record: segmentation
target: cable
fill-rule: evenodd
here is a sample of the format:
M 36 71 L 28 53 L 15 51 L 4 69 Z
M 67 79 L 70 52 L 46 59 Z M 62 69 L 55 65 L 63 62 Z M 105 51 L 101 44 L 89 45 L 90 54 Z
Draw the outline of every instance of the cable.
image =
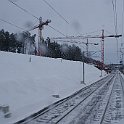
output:
M 17 4 L 11 1 L 12 0 L 7 0 L 10 2 L 15 5 L 15 6 L 19 8 L 25 12 L 29 14 L 35 18 L 39 20 L 39 18 L 34 15 L 27 10 L 23 8 Z M 46 0 L 41 0 L 43 1 L 57 14 L 67 23 L 69 24 L 69 22 L 58 12 L 56 12 L 58 11 L 54 9 Z M 49 25 L 48 26 L 57 32 L 64 36 L 67 36 L 61 32 L 53 27 Z
M 12 23 L 0 18 L 0 21 L 4 22 L 11 25 L 12 26 L 13 26 L 19 29 L 23 30 L 23 32 L 27 33 L 27 31 L 26 31 L 22 28 Z M 49 27 L 56 31 L 64 36 L 66 36 L 64 34 L 51 26 L 48 25 Z
M 114 15 L 114 22 L 115 32 L 117 36 L 117 5 L 115 4 L 117 4 L 116 0 L 112 0 L 113 11 Z
M 124 24 L 124 0 L 123 0 L 122 7 L 122 35 L 121 42 L 123 42 L 123 41 L 124 36 L 123 38 L 124 33 L 124 29 L 123 31 L 124 26 L 123 22 Z
M 118 20 L 117 16 L 118 18 L 117 7 L 117 1 L 116 0 L 112 0 L 113 11 L 114 15 L 114 21 L 115 33 L 117 36 L 118 32 Z M 118 39 L 116 37 L 117 45 L 117 62 L 118 60 Z
M 117 13 L 117 1 L 115 0 L 115 32 L 117 36 L 118 30 L 118 26 Z M 118 51 L 119 53 L 118 46 L 118 39 L 116 37 L 117 45 L 117 61 L 119 56 Z
M 15 3 L 10 0 L 7 0 L 10 2 L 25 12 L 29 14 L 35 18 L 39 20 L 39 18 L 34 15 L 27 10 L 21 7 Z M 48 26 L 57 32 L 63 35 L 63 36 L 67 36 L 65 35 L 61 32 L 53 27 L 49 25 Z
M 27 10 L 23 8 L 17 4 L 11 1 L 12 0 L 7 0 L 10 2 L 15 5 L 15 6 L 19 8 L 25 12 L 29 14 L 35 18 L 39 20 L 39 18 L 34 15 Z
M 12 23 L 0 18 L 0 21 L 4 22 L 13 26 L 22 30 L 24 30 L 24 29 Z
M 53 27 L 49 25 L 48 26 L 57 32 L 64 36 L 66 36 L 66 35 Z
M 83 34 L 82 35 L 82 36 L 89 35 L 100 31 L 102 31 L 98 29 L 98 30 L 93 31 Z
M 118 17 L 117 12 L 117 1 L 115 0 L 115 32 L 117 36 L 117 30 L 118 24 L 117 15 Z
M 18 26 L 12 23 L 0 18 L 0 21 L 4 22 L 8 24 L 17 28 L 23 30 L 23 33 L 29 34 L 27 32 L 29 31 L 25 31 L 24 28 Z
M 41 0 L 50 7 L 56 14 L 68 24 L 70 23 L 57 11 L 57 10 L 45 0 Z
M 123 54 L 121 50 L 123 45 L 123 40 L 124 36 L 123 38 L 124 33 L 124 29 L 123 31 L 124 25 L 123 23 L 124 19 L 124 0 L 122 0 L 122 30 L 121 28 L 122 32 L 121 42 L 120 55 L 120 61 L 124 62 L 123 61 L 122 57 L 123 55 Z

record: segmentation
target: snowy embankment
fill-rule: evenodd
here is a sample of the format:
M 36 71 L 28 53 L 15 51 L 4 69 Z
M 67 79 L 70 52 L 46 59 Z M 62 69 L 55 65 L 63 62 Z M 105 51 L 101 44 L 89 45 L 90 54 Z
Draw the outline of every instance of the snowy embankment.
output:
M 85 64 L 85 81 L 86 85 L 80 83 L 82 79 L 82 64 L 81 62 L 77 62 L 58 59 L 54 59 L 45 57 L 31 56 L 31 62 L 29 62 L 29 60 L 30 56 L 28 55 L 0 52 L 0 106 L 5 105 L 9 105 L 10 109 L 11 114 L 12 113 L 10 118 L 6 118 L 2 117 L 4 116 L 2 112 L 0 112 L 0 123 L 2 124 L 6 124 L 11 123 L 24 118 L 35 112 L 36 112 L 50 104 L 51 104 L 56 101 L 70 95 L 81 88 L 90 84 L 100 79 L 100 77 L 101 71 L 96 68 L 92 65 L 89 65 Z M 59 95 L 60 97 L 61 98 L 56 98 L 51 95 Z

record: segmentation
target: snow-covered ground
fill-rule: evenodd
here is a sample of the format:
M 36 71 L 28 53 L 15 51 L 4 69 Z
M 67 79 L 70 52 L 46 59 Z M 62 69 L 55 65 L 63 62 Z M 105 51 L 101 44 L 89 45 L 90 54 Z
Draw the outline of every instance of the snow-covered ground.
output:
M 85 64 L 85 81 L 86 85 L 82 84 L 81 85 L 82 75 L 82 64 L 81 62 L 77 62 L 58 59 L 54 59 L 45 57 L 31 56 L 31 62 L 29 62 L 29 60 L 30 56 L 28 55 L 0 52 L 0 106 L 5 105 L 9 105 L 10 109 L 10 111 L 12 114 L 10 118 L 5 118 L 4 119 L 3 114 L 0 110 L 0 124 L 7 124 L 15 122 L 26 117 L 35 112 L 36 112 L 50 104 L 51 104 L 56 101 L 70 95 L 81 88 L 90 84 L 100 79 L 101 71 L 96 68 L 92 65 Z M 58 95 L 61 97 L 59 98 L 55 98 L 51 95 Z M 103 76 L 105 76 L 105 73 L 103 73 Z

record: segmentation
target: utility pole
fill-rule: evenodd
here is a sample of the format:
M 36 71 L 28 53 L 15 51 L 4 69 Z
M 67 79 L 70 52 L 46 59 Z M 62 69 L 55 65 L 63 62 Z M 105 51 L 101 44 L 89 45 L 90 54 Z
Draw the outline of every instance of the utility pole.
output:
M 87 37 L 86 49 L 87 58 L 88 56 L 89 58 L 88 47 L 88 39 Z
M 39 25 L 32 27 L 34 28 L 28 31 L 30 31 L 38 28 L 38 45 L 37 54 L 41 56 L 42 54 L 42 46 L 43 40 L 42 31 L 45 25 L 46 26 L 52 21 L 47 19 L 44 23 L 42 20 L 42 17 L 40 17 L 39 20 Z
M 84 58 L 82 61 L 82 79 L 81 84 L 85 84 L 85 69 L 84 62 Z M 83 59 L 84 57 L 84 50 L 83 52 Z
M 103 65 L 101 66 L 104 66 L 104 29 L 102 29 L 102 34 L 101 39 L 102 37 L 101 44 L 101 61 Z
M 85 72 L 84 61 L 83 62 L 83 84 L 85 84 Z
M 104 29 L 102 29 L 102 33 L 101 40 L 102 38 L 101 43 L 101 58 L 102 66 L 101 73 L 100 77 L 102 77 L 102 71 L 104 67 Z
M 41 56 L 42 52 L 41 49 L 43 41 L 43 37 L 42 34 L 43 27 L 42 23 L 43 23 L 42 21 L 42 17 L 39 18 L 39 22 L 38 35 L 38 51 L 37 52 L 39 53 L 37 54 Z
M 42 35 L 42 31 L 44 27 L 44 25 L 49 25 L 47 24 L 51 22 L 51 20 L 48 20 L 44 22 L 42 21 L 42 17 L 40 17 L 39 20 L 39 26 L 37 27 L 38 29 L 38 35 L 39 33 L 38 38 L 39 36 L 38 41 L 38 55 L 41 56 L 43 51 L 42 50 L 42 46 L 43 40 L 44 40 Z

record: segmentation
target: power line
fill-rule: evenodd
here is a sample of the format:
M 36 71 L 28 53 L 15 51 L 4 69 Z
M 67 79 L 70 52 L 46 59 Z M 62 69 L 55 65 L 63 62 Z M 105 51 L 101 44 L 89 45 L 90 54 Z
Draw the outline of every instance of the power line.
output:
M 41 0 L 50 7 L 54 12 L 68 24 L 70 23 L 57 11 L 57 10 L 45 0 Z M 37 17 L 28 11 L 17 4 L 11 1 L 11 0 L 7 0 L 9 1 L 16 6 L 25 12 L 31 15 L 37 19 L 39 20 L 38 17 Z M 66 36 L 58 30 L 53 27 L 51 27 L 52 29 L 58 32 L 64 36 Z
M 59 33 L 64 36 L 67 36 L 65 34 L 61 32 L 57 29 L 56 29 L 53 27 L 49 25 L 47 25 L 55 31 Z
M 115 0 L 115 32 L 117 36 L 118 30 L 118 21 L 117 16 L 118 18 L 117 11 L 117 1 Z M 116 37 L 117 45 L 117 61 L 118 59 L 118 50 L 119 52 L 118 47 L 118 39 Z
M 124 0 L 123 0 L 122 7 L 122 39 L 123 41 L 123 36 L 124 32 L 123 27 L 124 29 L 124 23 L 123 25 L 124 21 Z M 122 41 L 121 40 L 121 42 L 122 42 Z
M 45 0 L 41 0 L 50 7 L 56 14 L 68 24 L 70 23 L 57 11 L 57 10 Z
M 25 12 L 29 14 L 35 18 L 39 20 L 39 18 L 34 15 L 27 10 L 23 8 L 17 4 L 11 1 L 12 0 L 7 0 L 10 2 L 15 5 L 15 6 L 19 8 Z
M 118 30 L 118 19 L 117 6 L 117 0 L 112 0 L 113 9 L 114 17 L 114 21 L 115 33 L 117 36 Z M 117 45 L 117 61 L 118 59 L 118 51 L 119 53 L 118 46 L 118 39 L 116 37 Z
M 90 32 L 88 32 L 80 35 L 83 36 L 89 36 L 89 35 L 100 31 L 102 30 L 97 29 L 99 30 L 95 30 Z
M 0 18 L 0 22 L 1 21 L 10 25 L 19 29 L 23 30 L 24 33 L 29 34 L 27 32 L 29 31 L 27 31 L 23 28 L 16 25 L 10 22 Z
M 118 25 L 118 20 L 117 17 L 118 17 L 117 13 L 118 15 L 117 10 L 117 1 L 115 0 L 115 30 L 116 36 L 118 31 L 117 32 L 118 27 L 117 29 Z
M 0 18 L 0 21 L 4 22 L 11 25 L 12 26 L 13 26 L 22 30 L 24 30 L 24 29 L 10 22 Z
M 53 27 L 49 25 L 46 25 L 49 27 L 60 34 L 64 36 L 67 36 L 65 34 L 61 32 L 57 29 L 56 29 Z M 35 26 L 31 29 L 27 31 L 31 31 L 37 28 L 38 26 L 35 27 Z
M 123 40 L 124 36 L 123 38 L 124 32 L 123 27 L 124 29 L 123 25 L 124 26 L 123 22 L 124 20 L 124 0 L 122 0 L 122 30 L 121 28 L 122 32 L 121 44 L 120 53 L 121 51 L 120 57 L 120 61 L 124 62 L 123 61 L 123 56 L 122 58 L 123 54 L 123 53 L 121 49 L 122 49 L 123 44 Z
M 25 29 L 14 24 L 10 22 L 0 18 L 0 22 L 1 21 L 15 27 L 19 29 L 23 30 L 23 32 L 28 32 L 26 31 L 25 30 Z M 61 32 L 53 27 L 49 25 L 48 26 L 57 32 L 64 36 L 67 36 L 65 35 Z
M 114 15 L 114 22 L 115 32 L 117 35 L 117 1 L 116 0 L 112 0 L 113 11 Z
M 15 6 L 19 8 L 25 12 L 29 14 L 35 18 L 39 20 L 39 18 L 34 15 L 27 10 L 23 8 L 17 4 L 11 1 L 12 0 L 7 0 L 10 2 L 15 5 Z M 53 27 L 49 25 L 47 25 L 55 31 L 61 34 L 61 35 L 65 36 L 67 35 L 65 35 L 60 31 L 57 29 L 56 29 Z

